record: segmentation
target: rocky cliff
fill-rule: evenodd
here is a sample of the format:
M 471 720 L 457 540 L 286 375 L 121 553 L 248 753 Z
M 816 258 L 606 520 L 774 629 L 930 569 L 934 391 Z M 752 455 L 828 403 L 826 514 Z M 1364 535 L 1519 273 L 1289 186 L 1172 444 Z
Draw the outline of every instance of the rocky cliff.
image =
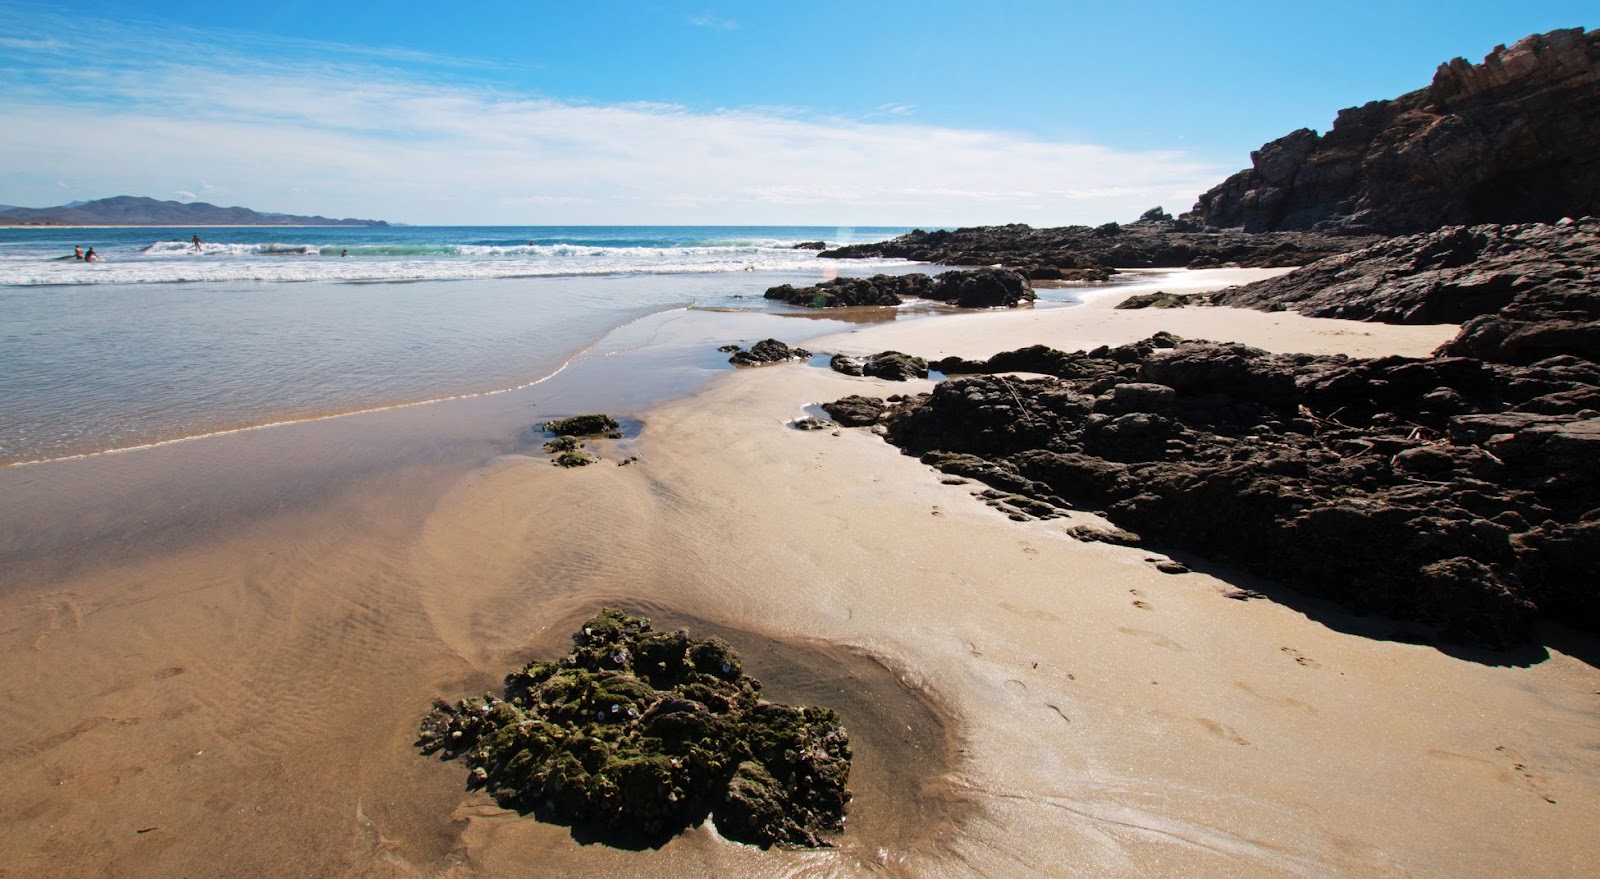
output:
M 1445 225 L 1542 221 L 1600 213 L 1600 32 L 1576 28 L 1527 37 L 1510 47 L 1498 46 L 1480 65 L 1458 58 L 1440 66 L 1430 86 L 1395 98 L 1341 111 L 1325 136 L 1303 128 L 1253 151 L 1251 165 L 1203 195 L 1187 218 L 1207 226 L 1262 231 L 1313 229 L 1389 234 L 1430 231 Z
M 1319 261 L 1283 276 L 1195 297 L 1211 304 L 1272 310 L 1292 309 L 1304 315 L 1395 323 L 1464 323 L 1462 333 L 1439 353 L 1516 364 L 1530 364 L 1548 357 L 1567 355 L 1600 362 L 1600 217 L 1550 223 L 1447 227 L 1431 233 L 1390 238 L 1365 249 Z

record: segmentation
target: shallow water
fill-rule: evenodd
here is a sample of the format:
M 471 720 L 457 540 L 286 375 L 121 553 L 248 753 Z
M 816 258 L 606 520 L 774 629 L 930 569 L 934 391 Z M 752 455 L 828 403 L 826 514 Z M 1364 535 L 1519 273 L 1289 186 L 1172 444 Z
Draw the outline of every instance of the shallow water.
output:
M 823 273 L 811 271 L 533 278 L 367 284 L 329 283 L 278 284 L 253 282 L 0 288 L 0 400 L 0 464 L 49 459 L 153 443 L 185 436 L 446 397 L 508 389 L 544 379 L 607 332 L 648 314 L 699 304 L 734 311 L 767 311 L 763 290 L 782 282 L 816 282 Z

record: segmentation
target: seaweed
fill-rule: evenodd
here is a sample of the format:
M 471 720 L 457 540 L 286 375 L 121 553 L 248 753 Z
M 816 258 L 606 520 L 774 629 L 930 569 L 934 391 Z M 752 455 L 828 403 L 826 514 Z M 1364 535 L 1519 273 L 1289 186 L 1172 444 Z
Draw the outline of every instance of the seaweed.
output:
M 546 452 L 555 453 L 574 451 L 582 448 L 585 444 L 575 436 L 567 435 L 562 435 L 544 443 L 543 448 Z
M 577 437 L 608 434 L 619 430 L 620 424 L 608 415 L 600 413 L 592 413 L 551 420 L 544 425 L 544 431 L 558 435 L 566 435 Z
M 656 632 L 647 618 L 607 608 L 573 635 L 573 650 L 557 662 L 534 661 L 506 677 L 503 697 L 488 694 L 451 703 L 440 700 L 423 720 L 417 744 L 423 753 L 462 760 L 470 769 L 468 786 L 483 788 L 502 805 L 615 845 L 658 845 L 711 816 L 724 837 L 748 844 L 817 847 L 830 845 L 824 834 L 843 831 L 851 753 L 848 736 L 833 709 L 774 704 L 760 699 L 761 683 L 745 674 L 737 653 L 720 638 L 692 639 L 686 630 Z

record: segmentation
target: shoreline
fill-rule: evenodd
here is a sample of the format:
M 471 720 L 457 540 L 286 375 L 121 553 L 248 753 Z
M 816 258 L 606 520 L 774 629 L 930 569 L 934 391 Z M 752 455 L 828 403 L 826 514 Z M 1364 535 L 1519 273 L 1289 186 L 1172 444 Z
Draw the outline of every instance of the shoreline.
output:
M 799 432 L 786 425 L 812 404 L 850 394 L 916 393 L 931 382 L 887 383 L 799 363 L 704 374 L 686 398 L 619 386 L 600 353 L 576 360 L 541 413 L 603 388 L 645 424 L 638 436 L 599 446 L 603 464 L 568 472 L 549 466 L 534 441 L 444 424 L 488 408 L 493 431 L 536 422 L 531 399 L 458 400 L 13 473 L 35 480 L 74 471 L 105 512 L 84 527 L 118 549 L 81 568 L 35 574 L 27 588 L 0 591 L 0 610 L 17 623 L 0 635 L 9 782 L 0 793 L 0 843 L 30 875 L 180 874 L 212 868 L 221 849 L 234 870 L 310 875 L 861 875 L 1524 876 L 1575 877 L 1599 856 L 1600 768 L 1590 748 L 1600 671 L 1558 652 L 1523 668 L 1465 662 L 1428 647 L 1363 639 L 1277 603 L 1224 601 L 1232 574 L 1163 575 L 1146 562 L 1148 551 L 1074 542 L 1060 528 L 1098 517 L 1016 524 L 865 430 Z M 568 830 L 515 815 L 466 790 L 461 767 L 420 758 L 411 744 L 429 699 L 469 695 L 528 657 L 549 655 L 575 619 L 611 602 L 746 634 L 752 645 L 810 645 L 871 658 L 888 677 L 793 670 L 792 693 L 849 685 L 857 703 L 901 706 L 860 725 L 859 800 L 839 848 L 813 852 L 762 851 L 724 842 L 706 825 L 656 850 L 633 852 L 576 844 Z M 820 351 L 982 355 L 1021 344 L 1113 344 L 1161 330 L 1285 349 L 1306 346 L 1426 354 L 1443 328 L 1392 327 L 1223 308 L 1116 312 L 1108 296 L 1069 308 L 938 316 L 787 338 Z M 346 481 L 301 475 L 309 497 L 246 519 L 237 504 L 258 484 L 220 478 L 247 465 L 264 486 L 305 469 L 303 455 L 349 459 Z M 947 766 L 918 746 L 892 733 L 906 693 L 927 693 L 945 723 Z M 198 525 L 135 523 L 175 502 L 236 523 L 215 534 Z M 374 435 L 413 435 L 424 452 L 373 458 Z M 183 470 L 220 497 L 209 510 L 170 479 Z

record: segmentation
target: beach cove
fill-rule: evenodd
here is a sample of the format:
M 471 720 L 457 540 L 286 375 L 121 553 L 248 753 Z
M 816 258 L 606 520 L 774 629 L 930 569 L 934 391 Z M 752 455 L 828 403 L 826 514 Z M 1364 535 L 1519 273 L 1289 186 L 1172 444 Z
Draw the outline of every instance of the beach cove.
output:
M 1114 311 L 1122 293 L 1221 287 L 1262 273 L 1215 270 L 1148 275 L 1084 304 L 870 322 L 698 309 L 657 311 L 612 331 L 546 382 L 519 390 L 240 432 L 115 454 L 0 469 L 6 572 L 0 689 L 5 701 L 0 875 L 539 876 L 543 875 L 1584 876 L 1600 856 L 1595 639 L 1563 632 L 1549 646 L 1493 657 L 1370 638 L 1371 624 L 1335 610 L 1224 598 L 1249 578 L 1183 558 L 1203 574 L 1163 575 L 1148 550 L 1075 542 L 1062 531 L 1094 517 L 1015 523 L 866 430 L 798 431 L 788 425 L 823 400 L 928 389 L 845 376 L 806 362 L 728 372 L 714 347 L 773 336 L 826 353 L 978 357 L 1037 342 L 1067 350 L 1134 341 L 1161 330 L 1288 352 L 1423 355 L 1455 334 L 1455 326 L 1391 326 L 1230 309 Z M 513 814 L 465 788 L 462 767 L 417 755 L 417 722 L 433 700 L 485 692 L 522 661 L 559 656 L 573 627 L 607 604 L 729 639 L 774 700 L 837 707 L 856 747 L 849 823 L 835 850 L 766 851 L 723 841 L 708 824 L 656 850 L 630 851 L 576 841 L 568 829 Z M 583 410 L 623 417 L 624 438 L 601 444 L 602 465 L 569 471 L 549 466 L 535 424 Z

